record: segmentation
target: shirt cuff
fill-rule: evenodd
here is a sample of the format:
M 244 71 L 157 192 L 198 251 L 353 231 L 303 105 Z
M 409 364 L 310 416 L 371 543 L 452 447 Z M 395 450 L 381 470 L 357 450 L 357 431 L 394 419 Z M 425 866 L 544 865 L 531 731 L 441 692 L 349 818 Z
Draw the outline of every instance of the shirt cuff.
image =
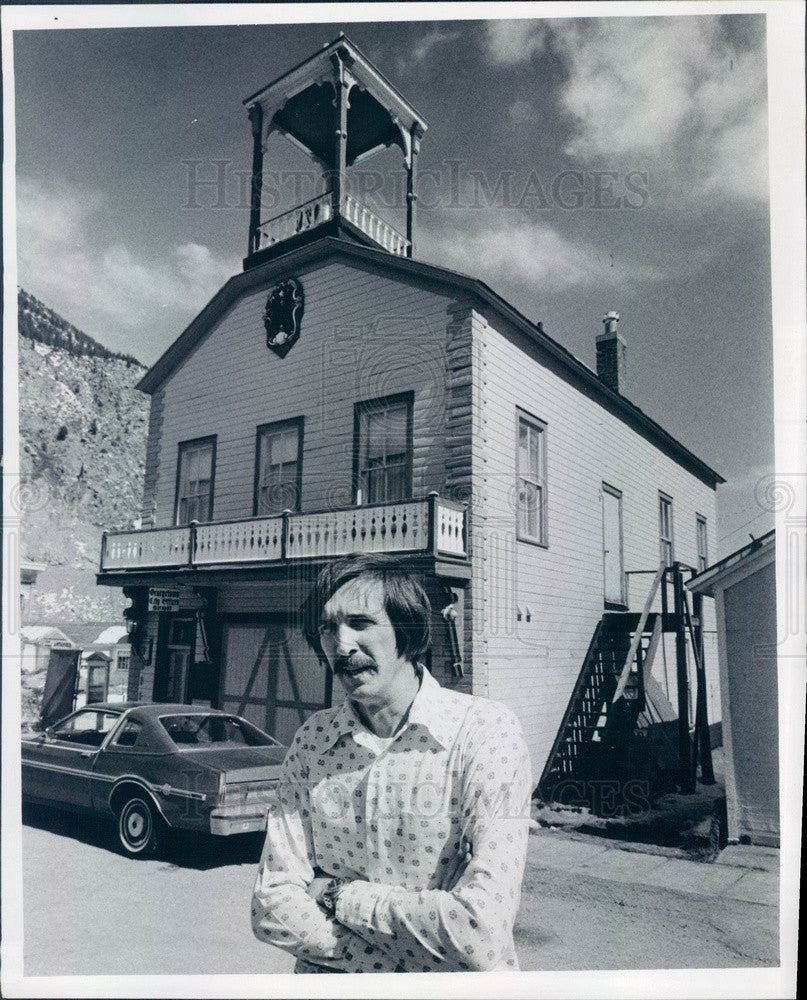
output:
M 376 905 L 388 896 L 393 887 L 360 880 L 355 880 L 341 887 L 336 895 L 336 902 L 334 916 L 338 922 L 356 931 L 367 930 L 373 926 L 373 916 Z

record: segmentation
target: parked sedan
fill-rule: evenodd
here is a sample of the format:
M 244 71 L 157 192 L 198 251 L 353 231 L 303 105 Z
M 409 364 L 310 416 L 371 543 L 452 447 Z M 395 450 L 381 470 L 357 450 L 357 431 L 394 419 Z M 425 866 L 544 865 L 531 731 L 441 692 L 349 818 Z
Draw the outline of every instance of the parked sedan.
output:
M 125 853 L 135 858 L 154 853 L 167 828 L 204 831 L 221 836 L 264 829 L 267 807 L 274 794 L 286 747 L 241 717 L 220 711 L 179 704 L 129 703 L 98 703 L 74 712 L 41 734 L 22 741 L 22 795 L 25 800 L 116 818 L 119 841 Z

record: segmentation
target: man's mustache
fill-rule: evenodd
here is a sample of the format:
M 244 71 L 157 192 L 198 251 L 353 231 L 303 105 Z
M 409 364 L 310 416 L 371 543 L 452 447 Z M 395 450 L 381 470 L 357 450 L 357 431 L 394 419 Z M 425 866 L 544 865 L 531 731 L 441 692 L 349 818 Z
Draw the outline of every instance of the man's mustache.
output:
M 335 674 L 354 672 L 356 670 L 376 665 L 370 657 L 359 654 L 355 654 L 347 657 L 338 657 L 334 662 L 333 670 Z

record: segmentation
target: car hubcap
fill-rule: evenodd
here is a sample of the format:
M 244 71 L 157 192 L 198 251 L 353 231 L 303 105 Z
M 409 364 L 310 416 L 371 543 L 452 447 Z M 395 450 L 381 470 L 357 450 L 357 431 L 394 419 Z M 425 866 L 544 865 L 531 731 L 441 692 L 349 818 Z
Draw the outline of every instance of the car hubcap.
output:
M 132 803 L 125 807 L 121 819 L 121 833 L 127 847 L 131 850 L 140 850 L 148 843 L 151 832 L 151 818 L 147 810 L 139 803 Z
M 142 834 L 145 825 L 142 816 L 138 814 L 130 815 L 127 826 L 127 831 L 129 835 L 133 840 L 137 840 Z

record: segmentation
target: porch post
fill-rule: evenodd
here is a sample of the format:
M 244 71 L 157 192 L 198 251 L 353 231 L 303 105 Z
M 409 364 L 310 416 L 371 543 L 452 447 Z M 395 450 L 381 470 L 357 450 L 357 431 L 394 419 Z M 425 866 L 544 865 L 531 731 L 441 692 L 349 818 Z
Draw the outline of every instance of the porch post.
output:
M 351 84 L 347 76 L 345 63 L 340 53 L 336 51 L 331 58 L 336 72 L 334 81 L 335 93 L 335 136 L 333 160 L 333 209 L 334 217 L 339 217 L 342 210 L 343 198 L 346 192 L 346 156 L 348 97 Z
M 263 110 L 261 104 L 256 104 L 249 108 L 249 116 L 252 128 L 253 142 L 252 174 L 250 192 L 250 214 L 248 255 L 256 251 L 258 247 L 258 232 L 260 224 L 260 212 L 263 172 L 263 147 L 262 140 Z
M 691 751 L 688 710 L 688 690 L 686 636 L 683 603 L 684 599 L 681 563 L 675 562 L 673 566 L 674 592 L 674 611 L 676 644 L 679 762 L 679 777 L 682 793 L 691 794 L 694 790 L 694 782 L 691 770 Z
M 410 152 L 407 167 L 407 196 L 406 236 L 408 243 L 406 254 L 410 259 L 413 255 L 413 238 L 417 196 L 415 192 L 417 157 L 420 147 L 420 140 L 423 134 L 422 130 L 418 124 L 414 123 L 411 128 Z
M 711 746 L 708 721 L 708 712 L 705 667 L 703 641 L 703 595 L 696 592 L 693 596 L 693 605 L 694 629 L 697 663 L 696 738 L 698 745 L 701 768 L 701 780 L 703 784 L 715 784 L 715 779 L 711 751 Z

